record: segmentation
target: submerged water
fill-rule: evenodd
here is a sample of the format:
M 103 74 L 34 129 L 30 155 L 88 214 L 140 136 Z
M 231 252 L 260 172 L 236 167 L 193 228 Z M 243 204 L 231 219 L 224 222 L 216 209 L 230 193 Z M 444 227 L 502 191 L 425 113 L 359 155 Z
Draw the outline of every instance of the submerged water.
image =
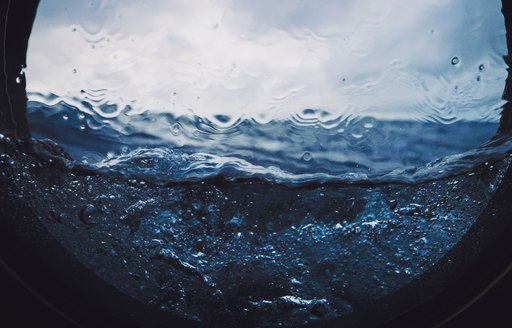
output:
M 505 28 L 499 1 L 471 0 L 432 1 L 326 1 L 321 4 L 311 1 L 261 1 L 155 1 L 150 6 L 143 1 L 131 0 L 121 4 L 115 1 L 65 2 L 45 1 L 39 9 L 28 51 L 27 84 L 31 130 L 36 138 L 50 138 L 65 147 L 75 160 L 72 164 L 144 177 L 160 182 L 205 179 L 219 174 L 232 178 L 259 177 L 288 184 L 327 182 L 367 183 L 388 181 L 414 183 L 469 171 L 481 163 L 506 156 L 511 147 L 506 138 L 485 146 L 497 129 L 507 68 L 502 56 L 506 53 Z

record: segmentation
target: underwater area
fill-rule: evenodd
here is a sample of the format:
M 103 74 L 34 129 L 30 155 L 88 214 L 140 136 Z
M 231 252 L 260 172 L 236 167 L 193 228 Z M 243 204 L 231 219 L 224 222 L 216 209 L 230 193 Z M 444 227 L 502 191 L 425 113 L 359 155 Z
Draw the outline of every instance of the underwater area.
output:
M 228 0 L 192 1 L 45 1 L 40 3 L 29 43 L 26 68 L 27 114 L 32 140 L 23 140 L 0 135 L 1 201 L 14 206 L 16 198 L 25 200 L 39 221 L 68 251 L 95 274 L 124 293 L 163 312 L 207 326 L 293 327 L 309 324 L 327 324 L 332 320 L 367 311 L 382 298 L 395 294 L 429 271 L 458 243 L 482 214 L 509 168 L 512 146 L 509 134 L 498 132 L 504 101 L 503 94 L 508 73 L 506 31 L 500 0 L 345 1 L 267 0 L 257 2 Z M 352 325 L 376 324 L 376 318 L 359 318 Z
M 17 198 L 26 199 L 38 219 L 68 251 L 104 280 L 136 299 L 170 313 L 210 326 L 293 327 L 338 318 L 365 310 L 381 298 L 391 295 L 427 272 L 461 239 L 482 212 L 494 193 L 510 163 L 508 159 L 493 164 L 487 163 L 468 174 L 414 185 L 385 184 L 372 186 L 323 186 L 295 188 L 258 179 L 239 181 L 206 180 L 196 183 L 158 186 L 146 181 L 111 173 L 67 168 L 68 158 L 57 145 L 41 142 L 19 144 L 8 138 L 1 138 L 2 185 L 6 186 L 10 201 L 2 197 L 2 203 L 9 205 Z M 355 322 L 354 326 L 365 325 L 367 317 Z M 435 282 L 436 288 L 442 288 L 444 284 Z

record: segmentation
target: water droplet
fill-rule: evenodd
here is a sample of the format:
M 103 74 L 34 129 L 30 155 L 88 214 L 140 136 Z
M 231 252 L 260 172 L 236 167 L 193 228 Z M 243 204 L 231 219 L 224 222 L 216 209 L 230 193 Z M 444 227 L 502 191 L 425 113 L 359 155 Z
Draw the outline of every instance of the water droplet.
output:
M 396 211 L 395 210 L 397 206 L 397 200 L 393 199 L 392 199 L 388 202 L 389 204 L 390 208 L 392 211 Z
M 68 120 L 69 119 L 69 115 L 66 113 L 65 112 L 62 116 L 62 117 L 64 120 Z
M 459 64 L 460 62 L 459 58 L 457 57 L 453 57 L 451 60 L 451 64 L 454 65 L 454 66 Z
M 172 125 L 171 130 L 171 131 L 174 136 L 178 136 L 180 134 L 180 130 L 181 128 L 179 124 L 180 123 L 176 123 Z
M 486 68 L 484 64 L 480 64 L 482 65 L 479 65 L 479 71 L 481 72 L 485 71 Z
M 89 204 L 80 209 L 80 210 L 78 214 L 79 219 L 82 223 L 87 224 L 93 224 L 98 222 L 100 218 L 99 217 L 100 212 L 101 214 L 101 210 L 91 204 Z
M 77 69 L 75 67 L 72 72 L 74 73 L 72 74 L 76 74 L 77 73 Z
M 0 156 L 0 164 L 4 164 L 13 165 L 15 163 L 13 159 L 8 155 L 7 154 L 3 154 L 1 155 Z
M 80 130 L 85 130 L 86 127 L 85 124 L 82 124 L 79 126 Z
M 21 82 L 21 77 L 16 77 L 16 80 L 15 80 L 17 84 L 20 84 Z
M 85 114 L 83 113 L 79 113 L 78 116 L 79 119 L 84 119 L 85 118 Z
M 373 128 L 375 125 L 373 122 L 366 122 L 363 124 L 364 128 L 369 129 Z
M 215 115 L 214 118 L 219 122 L 224 124 L 229 122 L 231 119 L 231 117 L 227 115 Z
M 307 162 L 311 161 L 312 160 L 312 156 L 310 152 L 307 151 L 302 154 L 302 159 Z

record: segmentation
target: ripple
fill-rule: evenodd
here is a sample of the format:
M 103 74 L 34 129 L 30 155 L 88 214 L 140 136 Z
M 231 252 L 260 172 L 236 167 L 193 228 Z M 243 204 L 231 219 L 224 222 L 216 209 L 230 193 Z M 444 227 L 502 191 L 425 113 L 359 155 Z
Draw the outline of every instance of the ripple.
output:
M 144 2 L 130 1 L 122 5 L 107 1 L 88 3 L 63 0 L 67 13 L 56 13 L 42 3 L 34 25 L 28 51 L 27 86 L 29 101 L 29 118 L 34 137 L 52 139 L 61 144 L 79 161 L 115 170 L 130 165 L 138 167 L 152 156 L 168 173 L 161 175 L 163 180 L 192 177 L 204 178 L 227 173 L 234 178 L 256 175 L 287 182 L 318 180 L 377 181 L 383 177 L 412 182 L 437 176 L 437 172 L 423 169 L 437 160 L 469 152 L 487 158 L 492 151 L 478 150 L 495 134 L 504 102 L 502 96 L 507 76 L 505 30 L 498 4 L 475 0 L 470 2 L 448 1 L 441 6 L 426 0 L 405 3 L 395 0 L 380 5 L 368 0 L 349 3 L 334 1 L 314 5 L 308 1 L 284 0 L 275 5 L 268 0 L 257 3 L 224 1 L 211 2 L 204 6 L 157 0 L 150 6 Z M 171 149 L 187 160 L 175 167 L 164 162 L 178 159 L 167 154 Z M 443 165 L 463 169 L 473 164 L 450 159 Z M 451 12 L 465 12 L 469 14 L 439 21 L 439 17 Z M 143 167 L 141 175 L 158 176 L 151 167 Z M 474 25 L 469 39 L 461 32 Z M 457 171 L 443 167 L 442 172 Z
M 37 102 L 29 102 L 29 118 L 34 137 L 50 138 L 64 147 L 79 162 L 86 161 L 91 167 L 145 178 L 163 183 L 171 181 L 207 179 L 219 175 L 228 176 L 233 179 L 252 177 L 259 177 L 287 184 L 323 182 L 365 183 L 387 181 L 412 183 L 465 172 L 482 162 L 497 156 L 506 156 L 510 146 L 508 139 L 489 145 L 485 144 L 497 128 L 497 123 L 455 121 L 448 125 L 437 122 L 383 121 L 371 117 L 340 119 L 338 125 L 326 127 L 319 125 L 304 124 L 293 119 L 282 121 L 273 121 L 263 124 L 245 119 L 226 129 L 219 128 L 214 122 L 198 117 L 175 117 L 169 114 L 121 115 L 111 119 L 105 119 L 95 113 L 84 113 L 78 108 L 63 102 L 50 106 Z M 148 166 L 140 165 L 145 162 L 154 164 Z M 69 119 L 61 119 L 64 112 Z M 305 110 L 308 115 L 315 111 Z

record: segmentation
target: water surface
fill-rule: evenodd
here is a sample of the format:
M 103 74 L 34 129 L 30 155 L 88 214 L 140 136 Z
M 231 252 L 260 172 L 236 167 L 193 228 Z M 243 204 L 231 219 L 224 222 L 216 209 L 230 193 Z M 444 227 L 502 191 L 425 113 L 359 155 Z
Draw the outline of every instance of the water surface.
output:
M 36 138 L 51 138 L 61 144 L 82 165 L 140 175 L 163 181 L 196 180 L 223 174 L 232 178 L 254 176 L 289 184 L 332 181 L 352 183 L 390 181 L 413 183 L 469 171 L 483 162 L 505 156 L 510 147 L 506 139 L 482 148 L 494 135 L 498 125 L 507 70 L 503 57 L 506 53 L 505 25 L 499 0 L 401 1 L 324 1 L 320 3 L 306 0 L 264 1 L 151 1 L 125 1 L 45 1 L 39 8 L 28 50 L 27 85 L 31 128 Z M 46 126 L 49 121 L 60 128 L 53 129 Z

